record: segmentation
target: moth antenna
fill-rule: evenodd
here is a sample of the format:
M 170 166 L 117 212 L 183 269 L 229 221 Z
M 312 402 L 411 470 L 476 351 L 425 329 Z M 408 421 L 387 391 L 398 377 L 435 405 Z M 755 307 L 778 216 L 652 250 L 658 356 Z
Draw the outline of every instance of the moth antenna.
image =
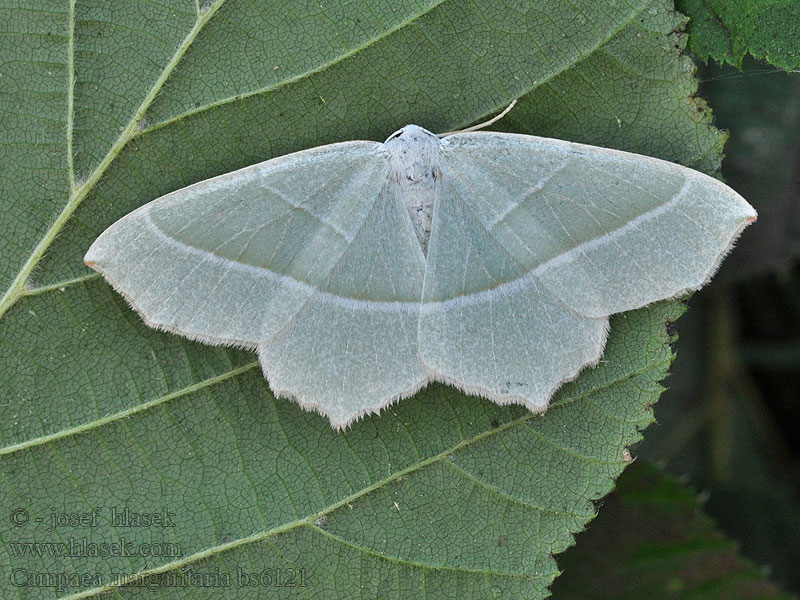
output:
M 484 128 L 490 126 L 501 119 L 510 112 L 517 103 L 517 99 L 514 99 L 501 113 L 486 121 L 476 125 L 466 128 L 439 134 L 437 134 L 440 139 L 453 134 L 476 131 Z

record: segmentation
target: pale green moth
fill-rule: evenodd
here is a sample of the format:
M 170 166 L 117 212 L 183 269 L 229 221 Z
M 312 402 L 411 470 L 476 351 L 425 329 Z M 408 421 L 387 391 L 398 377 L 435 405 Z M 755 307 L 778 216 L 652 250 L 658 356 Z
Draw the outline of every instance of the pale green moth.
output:
M 294 398 L 302 407 L 319 411 L 337 428 L 413 394 L 433 380 L 501 403 L 517 403 L 542 412 L 558 387 L 601 359 L 611 315 L 700 288 L 709 280 L 743 228 L 756 219 L 756 211 L 732 189 L 703 173 L 650 157 L 541 137 L 491 132 L 457 132 L 442 139 L 420 127 L 408 124 L 383 142 L 353 141 L 317 147 L 269 160 L 180 189 L 142 206 L 110 226 L 88 249 L 85 263 L 101 273 L 134 307 L 148 325 L 200 341 L 255 349 L 274 394 Z

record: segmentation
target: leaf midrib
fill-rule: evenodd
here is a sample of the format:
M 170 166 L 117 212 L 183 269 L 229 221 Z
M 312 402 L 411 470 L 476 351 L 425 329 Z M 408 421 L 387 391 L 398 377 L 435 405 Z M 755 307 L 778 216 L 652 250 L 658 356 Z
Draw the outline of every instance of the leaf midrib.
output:
M 125 146 L 133 139 L 153 129 L 140 129 L 139 125 L 163 86 L 189 48 L 205 26 L 227 0 L 217 0 L 204 11 L 199 13 L 194 25 L 179 46 L 117 139 L 86 181 L 79 186 L 75 180 L 73 158 L 74 82 L 75 0 L 70 0 L 68 46 L 67 149 L 68 174 L 70 186 L 70 196 L 64 208 L 45 233 L 0 300 L 0 318 L 23 295 L 26 282 L 49 247 L 75 211 Z M 200 107 L 196 112 L 210 109 L 222 104 L 279 88 L 312 75 L 331 66 L 368 47 L 399 29 L 408 25 L 447 0 L 439 0 L 434 4 L 414 15 L 378 36 L 315 68 L 280 82 L 274 86 L 267 87 L 248 94 L 230 97 L 221 102 Z M 160 126 L 186 116 L 182 114 L 175 118 L 156 125 Z
M 534 415 L 527 415 L 521 418 L 506 424 L 496 429 L 489 430 L 471 438 L 465 439 L 439 455 L 414 464 L 399 472 L 395 473 L 386 479 L 356 493 L 347 499 L 327 507 L 321 512 L 299 520 L 284 524 L 279 527 L 263 531 L 253 536 L 249 536 L 221 546 L 215 546 L 204 551 L 190 556 L 179 563 L 171 563 L 149 571 L 145 571 L 131 576 L 129 581 L 133 581 L 189 563 L 253 542 L 260 542 L 282 533 L 305 526 L 315 530 L 314 520 L 341 508 L 345 504 L 372 492 L 393 480 L 401 477 L 405 474 L 425 467 L 449 456 L 467 445 L 477 442 L 495 433 L 523 424 L 531 419 Z M 116 413 L 107 419 L 98 420 L 83 424 L 80 428 L 58 432 L 53 437 L 37 438 L 29 442 L 39 441 L 39 444 L 31 444 L 27 441 L 25 448 L 32 446 L 47 443 L 56 439 L 73 435 L 111 423 L 131 414 L 145 410 L 170 399 L 181 397 L 199 389 L 211 385 L 225 378 L 234 377 L 256 366 L 256 362 L 240 367 L 241 371 L 231 370 L 211 379 L 202 381 L 132 408 L 127 412 Z M 135 124 L 129 138 L 122 143 L 117 152 L 112 157 L 111 150 L 105 158 L 109 158 L 108 162 L 100 173 L 95 177 L 96 172 L 77 189 L 73 186 L 73 193 L 70 198 L 66 210 L 81 191 L 88 189 L 77 201 L 71 212 L 63 219 L 59 228 L 53 233 L 41 254 L 35 258 L 34 267 L 62 227 L 66 224 L 72 214 L 107 168 L 130 139 L 141 134 L 144 130 L 136 131 L 136 126 L 141 123 L 141 117 Z M 45 285 L 35 289 L 25 288 L 24 285 L 31 272 L 28 272 L 14 298 L 6 305 L 7 293 L 0 302 L 0 316 L 22 296 L 43 293 L 55 290 L 68 285 L 75 285 L 98 276 L 94 274 L 72 279 L 65 282 Z M 565 400 L 560 405 L 567 404 L 577 400 L 630 378 L 635 377 L 670 361 L 666 360 L 648 364 L 635 372 L 613 380 L 590 391 Z M 71 136 L 72 128 L 72 80 L 70 86 L 68 130 L 69 130 L 68 144 L 70 176 L 71 183 L 74 184 L 72 166 Z M 69 597 L 75 598 L 92 596 L 106 590 L 119 587 L 115 585 L 108 588 L 99 588 L 85 591 Z M 0 454 L 13 452 L 23 447 L 12 446 L 4 449 L 0 448 Z M 564 70 L 580 62 L 593 52 L 589 50 L 586 54 L 565 67 Z M 73 30 L 74 26 L 71 22 L 70 41 L 70 48 L 72 48 Z M 70 0 L 70 11 L 74 10 L 75 0 Z M 220 0 L 214 4 L 221 6 L 225 0 Z M 70 19 L 74 18 L 74 12 L 71 11 Z M 616 31 L 609 35 L 609 39 L 615 35 Z M 51 234 L 49 229 L 46 236 Z M 308 75 L 316 71 L 309 71 Z M 207 107 L 213 108 L 216 104 Z M 191 42 L 185 46 L 190 47 Z

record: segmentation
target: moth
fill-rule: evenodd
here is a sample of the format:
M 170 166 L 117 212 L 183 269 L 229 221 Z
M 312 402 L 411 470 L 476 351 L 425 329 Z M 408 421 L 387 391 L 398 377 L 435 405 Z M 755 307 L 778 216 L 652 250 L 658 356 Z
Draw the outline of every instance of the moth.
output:
M 406 125 L 383 142 L 351 141 L 302 150 L 197 183 L 147 203 L 110 226 L 90 247 L 84 259 L 121 293 L 149 326 L 200 341 L 255 349 L 273 392 L 321 413 L 338 429 L 438 381 L 501 404 L 517 403 L 542 412 L 558 387 L 601 359 L 609 327 L 609 316 L 698 289 L 710 279 L 742 230 L 757 218 L 755 210 L 731 188 L 697 171 L 650 157 L 547 138 L 516 134 L 468 131 L 440 137 L 416 125 Z

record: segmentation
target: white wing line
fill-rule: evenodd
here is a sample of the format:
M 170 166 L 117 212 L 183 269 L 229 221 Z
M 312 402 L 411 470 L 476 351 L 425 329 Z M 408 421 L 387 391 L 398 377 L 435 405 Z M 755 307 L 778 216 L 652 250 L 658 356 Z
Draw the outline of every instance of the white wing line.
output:
M 496 287 L 469 295 L 456 297 L 448 300 L 422 303 L 421 308 L 422 313 L 428 313 L 487 301 L 500 294 L 512 293 L 520 290 L 529 285 L 532 280 L 552 269 L 574 260 L 578 256 L 582 255 L 587 251 L 614 242 L 622 235 L 632 228 L 637 228 L 641 223 L 659 216 L 673 209 L 687 195 L 692 179 L 687 179 L 677 194 L 666 203 L 634 218 L 617 228 L 602 235 L 582 243 L 545 261 L 515 280 L 504 283 Z
M 419 302 L 395 301 L 382 301 L 364 300 L 346 297 L 318 290 L 315 286 L 292 277 L 275 272 L 265 267 L 252 265 L 216 255 L 208 251 L 190 245 L 171 237 L 157 227 L 153 221 L 148 218 L 143 220 L 151 230 L 164 240 L 165 244 L 170 245 L 188 253 L 196 255 L 213 264 L 224 264 L 229 267 L 241 270 L 258 277 L 265 277 L 272 281 L 310 295 L 315 294 L 316 298 L 325 302 L 338 305 L 353 310 L 372 312 L 404 312 L 413 313 L 419 309 Z
M 569 156 L 550 172 L 544 176 L 532 186 L 522 193 L 515 202 L 509 203 L 501 213 L 494 218 L 491 222 L 487 224 L 489 231 L 493 230 L 496 225 L 505 219 L 506 216 L 530 198 L 530 196 L 542 190 L 549 180 L 565 168 L 570 161 Z
M 308 294 L 315 294 L 318 300 L 337 305 L 356 311 L 379 312 L 412 313 L 420 310 L 426 313 L 455 308 L 488 301 L 501 294 L 513 293 L 529 285 L 531 280 L 552 269 L 571 261 L 588 250 L 613 242 L 630 229 L 671 210 L 684 199 L 690 187 L 691 179 L 687 179 L 680 190 L 671 200 L 660 206 L 636 217 L 616 229 L 585 242 L 542 263 L 515 280 L 501 284 L 493 288 L 472 294 L 439 301 L 421 302 L 364 300 L 340 296 L 319 290 L 312 285 L 289 276 L 277 273 L 267 268 L 238 262 L 234 260 L 218 256 L 175 239 L 160 230 L 149 218 L 144 221 L 167 244 L 216 263 L 224 263 L 259 277 L 265 277 L 273 281 Z

